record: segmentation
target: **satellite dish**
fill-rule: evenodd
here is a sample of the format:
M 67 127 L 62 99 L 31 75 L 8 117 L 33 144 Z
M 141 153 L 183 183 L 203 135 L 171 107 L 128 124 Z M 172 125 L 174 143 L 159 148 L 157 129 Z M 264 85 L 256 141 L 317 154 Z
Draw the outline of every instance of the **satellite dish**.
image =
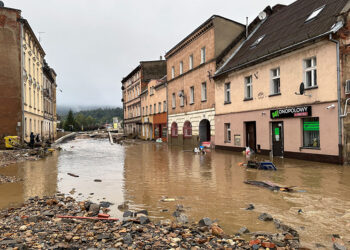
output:
M 260 12 L 258 17 L 259 17 L 260 20 L 264 20 L 267 16 L 266 12 L 262 11 L 263 12 Z
M 300 95 L 303 95 L 305 91 L 305 87 L 303 81 L 300 85 L 299 90 Z
M 0 7 L 4 7 L 4 2 L 2 1 L 0 1 Z

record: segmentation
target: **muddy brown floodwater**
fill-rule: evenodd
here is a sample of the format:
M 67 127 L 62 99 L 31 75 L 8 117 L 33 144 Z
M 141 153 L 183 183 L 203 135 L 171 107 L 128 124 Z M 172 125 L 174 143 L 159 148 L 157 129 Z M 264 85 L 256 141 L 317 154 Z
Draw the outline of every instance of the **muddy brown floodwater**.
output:
M 236 233 L 240 227 L 245 226 L 251 231 L 276 231 L 272 222 L 262 222 L 256 218 L 264 211 L 298 230 L 301 236 L 301 244 L 314 249 L 316 243 L 324 244 L 327 248 L 331 248 L 331 234 L 340 234 L 346 240 L 350 240 L 350 167 L 286 159 L 274 159 L 279 171 L 269 171 L 247 170 L 238 164 L 245 161 L 245 156 L 239 153 L 216 150 L 203 155 L 196 155 L 179 147 L 171 147 L 166 144 L 139 142 L 129 146 L 112 145 L 106 140 L 77 139 L 62 145 L 63 150 L 43 160 L 37 161 L 29 161 L 0 168 L 0 174 L 22 177 L 23 182 L 4 184 L 0 184 L 0 209 L 20 204 L 29 197 L 51 195 L 58 191 L 69 194 L 78 199 L 84 200 L 89 199 L 96 202 L 107 201 L 114 203 L 111 207 L 111 215 L 121 218 L 123 213 L 116 208 L 123 202 L 128 202 L 131 210 L 147 209 L 153 219 L 171 218 L 176 204 L 183 204 L 190 220 L 196 221 L 203 217 L 217 218 L 226 233 Z M 273 192 L 269 190 L 244 184 L 244 180 L 270 181 L 288 186 L 297 186 L 298 192 L 292 193 Z M 165 196 L 176 199 L 172 202 L 159 201 Z M 244 210 L 251 202 L 256 208 L 251 211 Z M 76 178 L 66 174 L 73 173 L 80 176 Z M 93 181 L 100 178 L 102 182 Z M 299 208 L 302 212 L 298 213 Z

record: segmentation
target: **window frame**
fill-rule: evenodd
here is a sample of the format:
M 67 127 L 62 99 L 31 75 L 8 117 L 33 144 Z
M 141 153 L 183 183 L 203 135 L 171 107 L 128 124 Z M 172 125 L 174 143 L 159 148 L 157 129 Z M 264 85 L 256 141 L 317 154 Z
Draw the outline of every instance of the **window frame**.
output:
M 231 125 L 230 127 L 231 123 L 224 123 L 224 137 L 225 135 L 224 142 L 226 143 L 230 143 L 232 142 L 232 138 Z
M 180 107 L 184 107 L 184 98 L 185 100 L 184 94 L 184 90 L 181 90 L 182 94 L 180 97 Z
M 231 84 L 230 82 L 226 82 L 224 85 L 224 96 L 225 94 L 224 103 L 226 104 L 231 103 Z
M 183 73 L 183 61 L 180 61 L 179 66 L 179 75 L 182 75 Z
M 175 109 L 176 107 L 176 94 L 174 93 L 172 93 L 172 109 Z
M 318 117 L 309 117 L 301 119 L 302 127 L 302 148 L 313 149 L 320 149 L 321 144 L 320 143 L 320 118 Z M 318 133 L 318 141 L 316 146 L 314 146 L 306 145 L 306 141 L 305 134 L 306 131 L 317 131 Z M 318 130 L 304 130 L 305 128 L 305 121 L 312 122 L 318 121 Z
M 192 53 L 189 57 L 189 70 L 192 70 L 193 68 L 193 55 Z
M 308 58 L 307 58 L 303 60 L 303 67 L 304 69 L 303 76 L 306 90 L 308 88 L 314 88 L 318 86 L 317 81 L 317 60 L 316 56 Z M 307 76 L 308 72 L 311 72 L 311 81 L 309 86 L 307 82 L 308 77 Z M 311 66 L 309 67 L 307 66 L 307 62 L 309 61 L 311 62 Z
M 201 85 L 201 101 L 203 102 L 207 101 L 207 84 L 206 82 L 202 82 Z
M 161 109 L 162 103 L 160 102 L 158 102 L 158 113 L 161 113 Z
M 171 137 L 178 137 L 178 126 L 176 122 L 172 122 L 171 127 Z
M 274 68 L 270 70 L 271 81 L 270 90 L 270 94 L 273 95 L 277 95 L 281 93 L 280 90 L 280 82 L 281 84 L 280 77 L 280 67 L 276 67 L 278 68 Z M 273 91 L 275 90 L 275 80 L 279 80 L 278 83 L 278 92 Z M 274 75 L 274 71 L 278 72 L 277 73 L 277 75 Z
M 195 94 L 194 91 L 194 86 L 191 86 L 190 89 L 190 104 L 194 104 L 194 97 L 195 99 L 194 94 Z
M 192 136 L 192 125 L 190 121 L 185 121 L 183 127 L 183 137 L 186 138 L 191 138 Z
M 245 100 L 249 100 L 253 99 L 253 82 L 252 75 L 248 76 L 244 78 L 245 90 L 245 96 L 244 94 Z M 248 90 L 249 88 L 249 91 Z M 249 93 L 249 96 L 248 94 Z
M 173 65 L 171 69 L 171 74 L 173 80 L 175 77 L 175 68 Z
M 201 48 L 201 64 L 202 64 L 206 62 L 206 47 L 205 46 Z

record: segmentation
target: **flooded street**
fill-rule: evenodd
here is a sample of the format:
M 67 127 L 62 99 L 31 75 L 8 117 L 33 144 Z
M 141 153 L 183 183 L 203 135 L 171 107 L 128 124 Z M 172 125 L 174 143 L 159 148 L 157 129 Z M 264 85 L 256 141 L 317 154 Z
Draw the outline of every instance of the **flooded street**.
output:
M 161 144 L 142 142 L 126 146 L 112 145 L 106 140 L 95 140 L 78 139 L 62 145 L 63 150 L 43 160 L 25 162 L 0 168 L 0 175 L 18 175 L 24 182 L 0 184 L 0 208 L 16 205 L 33 196 L 52 195 L 58 191 L 71 195 L 79 200 L 106 201 L 114 203 L 111 207 L 111 215 L 121 218 L 123 213 L 116 208 L 124 201 L 128 202 L 131 210 L 147 209 L 154 221 L 163 218 L 171 218 L 176 204 L 183 204 L 190 220 L 197 221 L 203 217 L 216 218 L 227 233 L 234 234 L 244 225 L 251 231 L 277 232 L 272 222 L 263 222 L 257 219 L 261 212 L 265 212 L 293 227 L 300 233 L 302 245 L 315 249 L 315 242 L 331 247 L 331 234 L 337 233 L 349 240 L 350 234 L 350 167 L 285 159 L 274 160 L 279 171 L 269 171 L 247 170 L 238 164 L 245 161 L 245 156 L 240 153 L 216 150 L 204 155 L 196 155 L 181 148 Z M 287 186 L 297 186 L 298 192 L 290 193 L 273 192 L 267 189 L 244 184 L 245 180 L 269 181 Z M 176 199 L 173 203 L 160 201 L 164 196 Z M 244 210 L 251 202 L 256 209 L 251 211 Z M 67 175 L 68 172 L 79 175 L 78 179 Z M 99 178 L 103 182 L 94 182 Z M 299 215 L 298 209 L 303 210 Z

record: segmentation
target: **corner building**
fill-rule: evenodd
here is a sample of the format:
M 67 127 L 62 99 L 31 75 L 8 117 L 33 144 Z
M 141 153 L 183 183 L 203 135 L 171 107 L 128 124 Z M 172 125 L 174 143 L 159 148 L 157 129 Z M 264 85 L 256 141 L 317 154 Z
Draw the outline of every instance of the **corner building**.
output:
M 343 163 L 344 130 L 342 126 L 342 115 L 346 94 L 346 80 L 342 72 L 348 72 L 345 57 L 349 53 L 341 49 L 346 47 L 349 41 L 348 22 L 349 5 L 347 0 L 299 0 L 287 6 L 282 7 L 277 11 L 267 15 L 229 59 L 217 72 L 215 77 L 216 113 L 215 119 L 217 131 L 215 141 L 217 148 L 242 151 L 248 146 L 258 153 L 269 154 L 275 157 L 285 157 L 326 162 L 335 163 Z M 305 90 L 300 92 L 301 84 Z M 339 51 L 336 43 L 340 45 Z
M 241 34 L 244 29 L 243 25 L 234 21 L 215 15 L 206 21 L 170 50 L 165 55 L 167 63 L 168 105 L 168 140 L 171 145 L 180 145 L 197 146 L 204 142 L 214 144 L 215 140 L 215 84 L 212 78 L 217 68 L 218 62 L 222 60 L 227 48 Z

